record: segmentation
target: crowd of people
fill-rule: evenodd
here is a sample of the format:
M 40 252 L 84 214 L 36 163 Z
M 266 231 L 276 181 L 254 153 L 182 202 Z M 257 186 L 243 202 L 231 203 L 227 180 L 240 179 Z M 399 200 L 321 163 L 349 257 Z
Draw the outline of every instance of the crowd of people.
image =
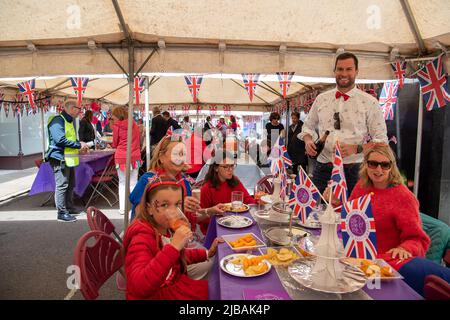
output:
M 236 165 L 235 155 L 222 146 L 216 146 L 208 157 L 209 169 L 202 186 L 194 186 L 192 181 L 202 166 L 194 166 L 191 158 L 200 152 L 204 153 L 209 141 L 202 141 L 198 150 L 188 140 L 214 128 L 209 116 L 202 128 L 193 128 L 187 115 L 181 125 L 167 113 L 154 107 L 150 134 L 151 156 L 149 170 L 138 179 L 137 171 L 141 165 L 141 136 L 138 125 L 133 122 L 132 133 L 132 161 L 129 199 L 132 205 L 131 222 L 125 233 L 124 240 L 127 299 L 208 299 L 207 280 L 220 239 L 216 239 L 208 249 L 203 242 L 212 216 L 224 214 L 223 205 L 231 201 L 232 192 L 239 191 L 243 193 L 243 203 L 254 204 L 255 200 L 247 191 L 234 173 Z M 431 242 L 421 225 L 418 200 L 403 183 L 392 151 L 387 142 L 386 125 L 376 99 L 356 88 L 355 81 L 358 71 L 358 60 L 352 53 L 344 53 L 337 57 L 335 66 L 336 88 L 319 95 L 303 123 L 298 112 L 291 113 L 292 124 L 285 130 L 278 113 L 272 113 L 266 126 L 269 151 L 279 136 L 287 138 L 287 151 L 293 162 L 292 171 L 297 174 L 300 167 L 306 170 L 307 158 L 318 156 L 315 141 L 329 131 L 324 148 L 315 161 L 312 177 L 313 182 L 326 198 L 330 191 L 327 187 L 331 174 L 335 143 L 339 140 L 342 150 L 345 175 L 351 200 L 372 192 L 372 207 L 377 232 L 378 254 L 405 277 L 405 281 L 417 292 L 422 293 L 424 278 L 433 273 L 450 283 L 450 270 L 424 258 Z M 78 150 L 85 152 L 91 145 L 77 141 L 72 120 L 81 111 L 74 105 L 67 105 L 62 114 L 49 120 L 50 146 L 48 156 L 55 173 L 58 220 L 71 221 L 73 178 L 73 167 L 77 165 Z M 120 211 L 124 214 L 124 174 L 125 170 L 128 112 L 123 106 L 112 111 L 114 157 L 119 177 Z M 231 115 L 229 124 L 222 117 L 215 128 L 226 137 L 229 129 L 236 131 L 238 127 L 235 117 Z M 168 127 L 189 131 L 189 136 L 173 134 Z M 176 212 L 188 222 L 176 224 L 171 217 Z M 371 143 L 363 143 L 367 134 L 373 139 Z M 333 206 L 341 205 L 338 199 L 333 199 Z M 89 123 L 91 114 L 86 113 L 85 120 Z M 86 131 L 87 139 L 91 139 L 93 133 Z M 190 246 L 191 238 L 195 239 L 194 247 Z M 199 190 L 200 198 L 195 196 Z

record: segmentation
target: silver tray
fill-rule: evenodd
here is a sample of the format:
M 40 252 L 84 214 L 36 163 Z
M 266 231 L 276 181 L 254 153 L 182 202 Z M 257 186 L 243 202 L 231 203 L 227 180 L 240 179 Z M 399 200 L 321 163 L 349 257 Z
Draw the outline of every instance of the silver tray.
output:
M 231 275 L 239 277 L 247 278 L 251 278 L 261 276 L 270 272 L 272 266 L 271 265 L 267 260 L 262 260 L 262 262 L 266 264 L 269 268 L 263 273 L 255 275 L 246 275 L 242 266 L 237 265 L 232 263 L 231 261 L 241 256 L 245 256 L 249 258 L 255 257 L 255 255 L 246 254 L 240 253 L 235 253 L 237 254 L 232 254 L 225 257 L 221 259 L 220 264 L 221 269 L 225 272 Z
M 305 287 L 322 292 L 333 293 L 350 293 L 361 289 L 366 283 L 366 278 L 363 272 L 357 268 L 346 265 L 344 265 L 344 270 L 341 278 L 338 279 L 336 286 L 321 286 L 315 283 L 311 280 L 313 267 L 316 260 L 314 259 L 306 259 L 302 260 L 295 261 L 288 269 L 289 275 L 296 281 Z
M 289 227 L 272 227 L 264 231 L 264 234 L 272 243 L 283 246 L 288 246 L 296 243 L 302 238 L 307 237 L 311 235 L 309 232 L 297 227 L 292 227 L 292 234 L 293 234 L 292 238 L 288 236 L 289 231 Z
M 319 213 L 315 211 L 316 212 L 311 212 L 307 219 L 306 219 L 305 223 L 302 223 L 300 219 L 292 220 L 297 222 L 296 223 L 296 224 L 309 229 L 321 229 L 321 224 L 318 219 L 318 215 Z
M 317 246 L 316 246 L 320 238 L 320 236 L 311 236 L 309 237 L 299 239 L 298 244 L 300 251 L 306 252 L 309 256 L 313 256 L 314 257 L 318 256 L 330 259 L 340 259 L 345 256 L 344 255 L 344 250 L 341 239 L 337 239 L 340 243 L 340 245 L 338 249 L 333 256 L 326 254 L 326 250 L 319 250 L 319 252 L 317 252 Z M 323 249 L 325 248 L 321 248 L 319 249 Z
M 225 216 L 218 219 L 217 218 L 217 223 L 222 226 L 228 228 L 235 229 L 239 229 L 248 227 L 252 225 L 253 225 L 253 221 L 251 218 L 244 216 L 239 216 L 232 215 L 228 216 Z

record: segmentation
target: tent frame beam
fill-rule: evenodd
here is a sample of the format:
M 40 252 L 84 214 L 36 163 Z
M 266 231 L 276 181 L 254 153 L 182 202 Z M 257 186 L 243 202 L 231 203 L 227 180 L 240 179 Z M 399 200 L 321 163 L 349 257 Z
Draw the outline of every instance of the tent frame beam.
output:
M 427 54 L 427 50 L 425 46 L 424 41 L 420 33 L 417 23 L 415 19 L 411 8 L 409 4 L 408 0 L 400 0 L 401 5 L 408 22 L 410 28 L 412 33 L 413 33 L 416 43 L 418 46 L 421 55 L 422 54 Z
M 113 60 L 126 76 L 128 77 L 128 73 L 126 71 L 123 67 L 115 57 L 109 49 L 110 48 L 105 48 L 106 52 L 110 55 Z

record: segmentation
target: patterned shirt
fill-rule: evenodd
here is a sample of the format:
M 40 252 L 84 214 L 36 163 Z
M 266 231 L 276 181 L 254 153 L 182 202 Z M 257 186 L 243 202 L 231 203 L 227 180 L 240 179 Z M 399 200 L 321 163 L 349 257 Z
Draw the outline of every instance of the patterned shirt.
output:
M 332 162 L 334 157 L 334 146 L 337 139 L 340 143 L 353 144 L 363 144 L 369 134 L 371 139 L 388 143 L 387 136 L 387 130 L 382 111 L 377 100 L 370 95 L 355 87 L 347 93 L 349 99 L 345 102 L 343 96 L 336 100 L 335 96 L 337 88 L 330 90 L 319 95 L 316 99 L 305 121 L 298 138 L 302 140 L 305 134 L 310 134 L 314 140 L 317 138 L 317 128 L 321 138 L 324 134 L 329 129 L 330 133 L 326 141 L 324 149 L 318 157 L 317 161 L 324 163 Z M 359 163 L 363 162 L 363 153 L 358 153 L 344 158 L 344 164 Z M 340 125 L 340 130 L 334 129 L 334 114 L 339 111 Z

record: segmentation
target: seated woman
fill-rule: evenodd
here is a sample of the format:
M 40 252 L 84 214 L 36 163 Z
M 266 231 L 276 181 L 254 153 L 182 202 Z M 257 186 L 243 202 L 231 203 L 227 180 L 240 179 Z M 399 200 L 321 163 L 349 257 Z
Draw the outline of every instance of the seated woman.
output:
M 175 211 L 183 209 L 183 202 L 184 188 L 178 181 L 161 177 L 160 181 L 149 185 L 145 189 L 142 199 L 137 209 L 137 217 L 127 229 L 124 239 L 125 261 L 125 269 L 127 281 L 126 292 L 126 299 L 132 299 L 185 300 L 189 299 L 204 300 L 208 299 L 208 285 L 206 280 L 194 280 L 187 275 L 187 266 L 207 260 L 215 255 L 217 248 L 218 240 L 216 239 L 209 250 L 201 249 L 186 249 L 185 245 L 192 236 L 192 231 L 185 225 L 174 226 L 170 216 Z
M 378 251 L 378 258 L 382 258 L 403 275 L 407 283 L 418 293 L 422 294 L 425 277 L 430 274 L 435 274 L 450 283 L 450 270 L 424 258 L 431 240 L 423 230 L 419 213 L 419 204 L 416 198 L 403 183 L 393 152 L 388 145 L 375 143 L 373 147 L 365 151 L 364 158 L 360 171 L 360 178 L 348 200 L 352 200 L 372 192 L 371 204 L 376 227 Z M 334 198 L 333 205 L 339 204 Z M 324 194 L 325 199 L 329 190 L 329 188 Z
M 240 191 L 244 193 L 243 202 L 246 204 L 255 204 L 256 202 L 252 196 L 251 197 L 241 182 L 234 174 L 235 162 L 233 154 L 222 149 L 218 149 L 215 153 L 215 156 L 211 159 L 207 173 L 205 177 L 204 183 L 201 189 L 201 208 L 207 208 L 217 206 L 221 207 L 223 204 L 231 202 L 231 193 L 234 191 Z M 199 223 L 202 231 L 206 232 L 210 218 L 208 217 Z M 209 208 L 206 212 L 211 216 Z M 213 215 L 216 212 L 212 212 Z

